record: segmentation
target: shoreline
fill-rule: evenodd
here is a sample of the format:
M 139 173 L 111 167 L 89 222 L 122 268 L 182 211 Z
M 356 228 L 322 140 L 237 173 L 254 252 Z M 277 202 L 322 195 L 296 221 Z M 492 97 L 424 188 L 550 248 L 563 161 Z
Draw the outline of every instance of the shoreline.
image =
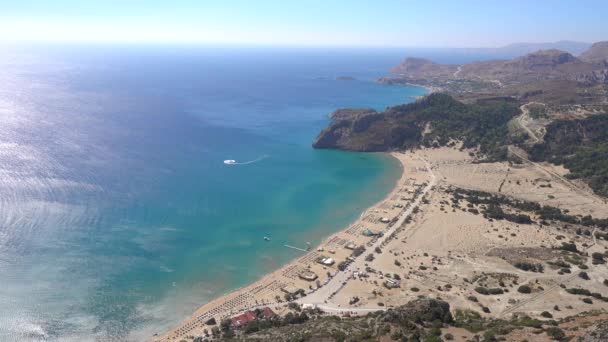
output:
M 552 315 L 558 319 L 570 317 L 590 310 L 605 309 L 605 301 L 581 301 L 580 296 L 567 291 L 561 284 L 570 288 L 586 288 L 601 294 L 607 286 L 600 279 L 608 279 L 608 270 L 588 257 L 575 261 L 569 253 L 561 249 L 563 239 L 576 242 L 582 256 L 603 253 L 607 250 L 605 239 L 594 234 L 595 230 L 582 235 L 567 223 L 543 224 L 538 210 L 524 211 L 532 220 L 525 223 L 485 216 L 486 205 L 470 198 L 480 191 L 569 210 L 573 215 L 601 217 L 608 217 L 608 208 L 604 202 L 581 191 L 561 176 L 565 170 L 549 164 L 540 165 L 526 161 L 515 166 L 507 162 L 477 163 L 471 151 L 453 147 L 427 148 L 389 153 L 402 165 L 402 174 L 393 190 L 381 201 L 366 209 L 360 217 L 344 229 L 329 236 L 319 244 L 320 248 L 311 251 L 249 285 L 202 306 L 187 320 L 154 341 L 190 341 L 199 336 L 209 337 L 212 328 L 220 324 L 222 318 L 231 318 L 248 310 L 267 307 L 279 316 L 285 316 L 295 304 L 302 309 L 320 309 L 324 315 L 354 316 L 398 307 L 422 296 L 446 301 L 452 310 L 471 310 L 486 318 L 507 318 L 523 314 L 542 321 L 547 319 L 546 314 L 558 301 L 563 310 L 553 310 Z M 299 271 L 313 272 L 319 279 L 317 286 L 296 277 Z M 545 272 L 534 272 L 517 266 L 522 260 L 543 266 Z M 572 272 L 566 272 L 552 265 L 553 260 L 572 260 Z M 330 256 L 336 261 L 330 266 L 321 266 L 316 259 L 335 248 Z M 300 289 L 307 295 L 297 294 L 283 300 L 283 288 Z M 347 242 L 364 247 L 365 251 L 350 258 L 352 249 L 345 246 Z M 504 288 L 501 294 L 486 295 L 479 289 Z M 591 274 L 588 280 L 577 276 L 578 268 Z M 216 325 L 205 325 L 205 319 L 216 317 Z M 338 261 L 351 259 L 348 263 L 337 269 Z M 501 204 L 507 210 L 517 210 L 509 204 Z M 522 285 L 528 286 L 531 292 L 519 291 Z M 371 236 L 363 230 L 384 233 Z M 378 222 L 379 217 L 388 217 L 388 221 Z M 472 336 L 468 331 L 459 331 L 464 336 Z M 243 325 L 234 325 L 232 329 L 237 330 Z
M 246 285 L 231 291 L 212 300 L 202 305 L 188 317 L 169 330 L 151 337 L 150 341 L 171 341 L 204 334 L 205 329 L 209 331 L 213 326 L 203 324 L 213 316 L 218 324 L 221 320 L 255 308 L 269 307 L 280 315 L 285 309 L 286 301 L 279 301 L 278 296 L 282 298 L 287 286 L 299 286 L 298 288 L 308 292 L 304 285 L 312 283 L 293 276 L 296 267 L 300 272 L 304 270 L 316 273 L 319 283 L 323 278 L 327 282 L 332 278 L 320 272 L 322 270 L 330 274 L 333 269 L 332 277 L 341 272 L 337 268 L 338 261 L 330 266 L 323 266 L 319 269 L 319 264 L 311 263 L 318 255 L 320 251 L 328 255 L 323 246 L 331 246 L 352 228 L 357 225 L 370 224 L 365 220 L 368 215 L 382 211 L 388 215 L 386 208 L 382 206 L 396 196 L 402 190 L 401 186 L 407 179 L 405 154 L 397 152 L 381 152 L 385 155 L 389 156 L 398 162 L 401 174 L 385 197 L 363 210 L 360 216 L 341 229 L 324 238 L 315 246 L 302 255 L 292 259 L 277 269 Z M 338 256 L 346 258 L 344 251 L 346 242 L 344 242 L 340 251 L 336 250 L 328 256 L 338 260 Z M 394 208 L 391 217 L 402 212 L 401 208 Z M 302 266 L 302 260 L 306 260 L 308 268 Z M 364 242 L 354 237 L 351 242 Z M 291 279 L 291 285 L 286 278 Z
M 405 86 L 422 88 L 426 90 L 426 91 L 427 92 L 419 97 L 423 97 L 437 92 L 443 92 L 444 90 L 443 88 L 431 85 L 426 85 L 426 84 L 410 82 L 396 83 L 386 82 L 386 79 L 390 79 L 390 77 L 386 76 L 388 77 L 383 77 L 377 78 L 375 82 L 379 83 L 380 84 L 392 86 Z

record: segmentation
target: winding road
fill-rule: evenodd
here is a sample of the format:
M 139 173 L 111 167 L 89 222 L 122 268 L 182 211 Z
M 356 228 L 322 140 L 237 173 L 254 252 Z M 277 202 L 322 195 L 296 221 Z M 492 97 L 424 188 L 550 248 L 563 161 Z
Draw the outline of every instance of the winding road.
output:
M 526 131 L 530 138 L 534 139 L 533 143 L 535 144 L 539 142 L 540 142 L 540 138 L 526 125 L 526 122 L 529 117 L 529 111 L 528 106 L 534 104 L 540 104 L 545 105 L 541 103 L 531 102 L 520 106 L 520 111 L 521 109 L 522 113 L 515 121 L 520 127 Z

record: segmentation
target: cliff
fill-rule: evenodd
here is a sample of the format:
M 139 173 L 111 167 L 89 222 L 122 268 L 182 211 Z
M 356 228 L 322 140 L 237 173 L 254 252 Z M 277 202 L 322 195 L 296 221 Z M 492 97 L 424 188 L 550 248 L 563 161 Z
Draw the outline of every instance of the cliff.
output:
M 313 148 L 374 152 L 409 148 L 423 145 L 427 146 L 447 144 L 452 138 L 464 141 L 466 146 L 480 146 L 482 150 L 491 154 L 497 152 L 497 146 L 504 143 L 507 137 L 506 123 L 520 111 L 513 101 L 506 99 L 495 99 L 480 101 L 473 104 L 464 104 L 445 94 L 435 93 L 413 103 L 391 107 L 383 112 L 372 112 L 365 114 L 334 119 L 318 136 L 313 143 Z

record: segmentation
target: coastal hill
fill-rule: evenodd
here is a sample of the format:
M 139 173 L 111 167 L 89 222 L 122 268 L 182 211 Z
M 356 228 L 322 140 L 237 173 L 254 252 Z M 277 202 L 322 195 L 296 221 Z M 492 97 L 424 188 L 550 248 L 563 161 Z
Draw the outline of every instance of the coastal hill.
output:
M 390 71 L 398 75 L 397 79 L 393 78 L 385 78 L 380 81 L 387 83 L 397 83 L 400 78 L 403 84 L 407 82 L 414 83 L 420 80 L 430 80 L 441 81 L 454 80 L 483 82 L 500 86 L 550 80 L 570 80 L 591 83 L 608 83 L 607 73 L 608 65 L 604 62 L 608 57 L 608 42 L 600 42 L 594 44 L 578 58 L 570 53 L 555 49 L 541 50 L 508 60 L 495 60 L 469 63 L 461 65 L 447 65 L 435 63 L 429 60 L 409 57 Z
M 465 146 L 476 146 L 481 143 L 484 151 L 490 153 L 498 153 L 497 141 L 504 142 L 507 138 L 506 123 L 520 112 L 515 102 L 505 99 L 484 100 L 469 105 L 457 101 L 447 94 L 434 93 L 414 103 L 386 108 L 385 112 L 368 112 L 368 114 L 336 119 L 321 133 L 313 143 L 314 148 L 335 148 L 354 151 L 390 151 L 421 146 L 444 145 L 452 139 L 465 141 Z
M 608 41 L 599 42 L 595 43 L 586 51 L 581 54 L 580 57 L 581 60 L 591 63 L 595 63 L 602 64 L 604 66 L 608 65 Z
M 591 45 L 590 43 L 574 41 L 562 40 L 562 41 L 542 43 L 527 43 L 525 42 L 508 44 L 508 45 L 496 48 L 474 48 L 464 49 L 471 53 L 491 53 L 504 56 L 520 56 L 540 50 L 550 50 L 555 49 L 568 52 L 574 55 L 578 55 L 588 49 Z
M 462 148 L 475 149 L 487 161 L 508 160 L 513 157 L 512 148 L 537 161 L 547 161 L 564 166 L 570 170 L 568 177 L 585 181 L 597 194 L 608 196 L 608 168 L 605 163 L 608 136 L 590 129 L 607 126 L 608 111 L 608 42 L 599 42 L 594 44 L 578 58 L 567 52 L 553 49 L 539 51 L 508 60 L 495 60 L 457 65 L 444 65 L 420 58 L 408 58 L 391 70 L 397 77 L 380 79 L 380 82 L 392 84 L 417 84 L 425 86 L 436 92 L 414 103 L 391 107 L 382 112 L 360 111 L 357 116 L 335 117 L 313 142 L 313 147 L 373 152 L 402 150 L 414 148 L 447 146 L 455 141 L 463 142 Z M 567 146 L 559 141 L 574 142 Z
M 457 69 L 458 65 L 446 65 L 435 63 L 427 59 L 410 57 L 399 64 L 390 70 L 392 73 L 406 75 L 410 75 L 415 78 L 438 77 L 449 77 L 455 73 Z
M 515 43 L 496 48 L 470 48 L 454 49 L 457 53 L 476 54 L 484 55 L 491 58 L 494 55 L 498 57 L 491 59 L 504 58 L 508 56 L 517 57 L 545 50 L 558 50 L 566 52 L 574 56 L 580 55 L 582 53 L 588 53 L 593 49 L 591 44 L 582 42 L 570 41 L 560 41 L 549 43 Z M 398 65 L 391 69 L 391 72 L 398 74 L 405 74 L 416 78 L 427 77 L 437 77 L 441 76 L 446 77 L 459 76 L 453 74 L 457 71 L 459 65 L 449 64 L 440 64 L 424 58 L 414 57 L 408 57 Z M 596 49 L 599 49 L 602 43 L 596 43 Z M 582 59 L 590 63 L 592 61 L 582 57 Z M 603 53 L 603 56 L 608 56 L 608 53 Z
M 583 62 L 569 53 L 558 50 L 540 50 L 511 60 L 501 61 L 479 62 L 472 63 L 461 66 L 461 72 L 456 77 L 467 79 L 475 79 L 496 80 L 502 83 L 522 83 L 539 80 L 564 79 L 578 79 L 583 75 L 591 73 L 596 69 L 593 65 Z

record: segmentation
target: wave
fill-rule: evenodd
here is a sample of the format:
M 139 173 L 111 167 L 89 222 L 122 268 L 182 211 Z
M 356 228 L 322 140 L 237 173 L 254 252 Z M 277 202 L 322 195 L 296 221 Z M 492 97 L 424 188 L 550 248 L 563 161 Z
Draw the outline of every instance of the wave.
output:
M 224 164 L 231 165 L 246 165 L 255 163 L 263 160 L 269 157 L 268 155 L 263 155 L 263 156 L 256 158 L 256 159 L 244 162 L 238 162 L 235 160 L 230 159 L 226 160 L 224 160 Z

